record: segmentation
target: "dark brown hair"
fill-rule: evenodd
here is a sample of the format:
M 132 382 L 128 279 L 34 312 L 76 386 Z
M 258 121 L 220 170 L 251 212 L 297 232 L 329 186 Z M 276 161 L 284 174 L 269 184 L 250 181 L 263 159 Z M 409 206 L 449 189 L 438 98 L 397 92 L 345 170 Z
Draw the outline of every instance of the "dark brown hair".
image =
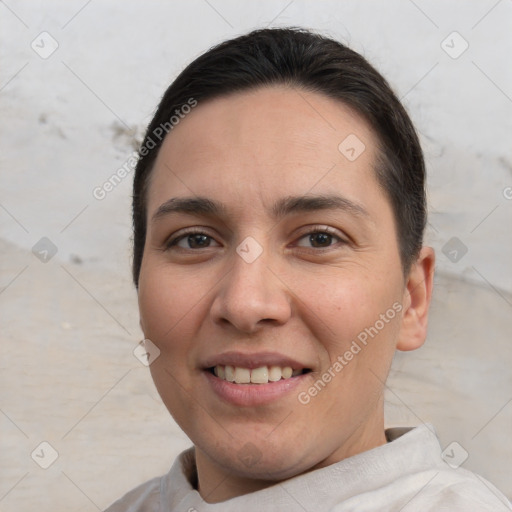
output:
M 424 159 L 416 132 L 406 111 L 384 78 L 359 54 L 337 41 L 301 28 L 259 29 L 245 35 L 221 43 L 200 56 L 187 66 L 167 89 L 148 128 L 140 150 L 133 183 L 133 227 L 134 231 L 133 278 L 137 287 L 145 243 L 147 216 L 147 192 L 151 171 L 164 138 L 174 125 L 170 120 L 176 114 L 186 111 L 183 106 L 227 95 L 236 92 L 280 84 L 298 87 L 338 100 L 353 109 L 367 121 L 380 140 L 379 155 L 375 167 L 377 179 L 388 197 L 393 209 L 403 271 L 407 274 L 422 245 L 426 220 L 425 171 Z

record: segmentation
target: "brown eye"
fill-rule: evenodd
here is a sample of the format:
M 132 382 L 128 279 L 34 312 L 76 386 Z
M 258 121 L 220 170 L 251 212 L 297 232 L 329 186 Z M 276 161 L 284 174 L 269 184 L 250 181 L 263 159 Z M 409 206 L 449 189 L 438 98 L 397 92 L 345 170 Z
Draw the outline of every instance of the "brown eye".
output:
M 312 246 L 315 247 L 325 247 L 331 245 L 333 236 L 327 233 L 315 233 L 309 235 L 309 240 Z
M 188 248 L 194 249 L 196 248 L 200 248 L 209 247 L 211 239 L 209 236 L 202 234 L 190 234 L 182 239 L 188 244 Z
M 186 250 L 194 250 L 206 248 L 213 246 L 213 245 L 218 246 L 217 242 L 210 236 L 202 232 L 188 232 L 174 238 L 169 241 L 166 245 L 166 249 L 171 249 L 175 247 Z
M 297 244 L 300 247 L 315 248 L 320 249 L 324 248 L 328 248 L 338 243 L 342 243 L 345 241 L 341 237 L 329 232 L 325 230 L 315 230 L 304 235 L 300 238 Z

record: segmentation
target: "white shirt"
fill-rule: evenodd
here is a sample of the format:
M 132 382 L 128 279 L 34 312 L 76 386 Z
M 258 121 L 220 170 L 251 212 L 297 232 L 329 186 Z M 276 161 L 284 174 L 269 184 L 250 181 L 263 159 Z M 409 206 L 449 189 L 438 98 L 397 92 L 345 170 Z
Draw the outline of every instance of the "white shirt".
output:
M 195 464 L 193 447 L 180 454 L 166 475 L 148 481 L 128 493 L 109 507 L 105 512 L 281 512 L 418 512 L 491 512 L 512 511 L 512 506 L 505 496 L 485 479 L 460 467 L 456 468 L 449 466 L 441 456 L 441 448 L 433 427 L 427 424 L 411 429 L 386 429 L 388 443 L 326 467 L 297 476 L 268 488 L 214 504 L 205 502 L 191 484 L 195 479 Z M 447 460 L 457 457 L 456 453 L 449 451 Z

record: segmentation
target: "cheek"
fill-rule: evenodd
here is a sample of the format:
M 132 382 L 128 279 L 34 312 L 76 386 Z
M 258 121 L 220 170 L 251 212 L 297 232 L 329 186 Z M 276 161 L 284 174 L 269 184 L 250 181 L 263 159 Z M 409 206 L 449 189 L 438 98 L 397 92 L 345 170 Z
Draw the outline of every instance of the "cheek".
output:
M 357 277 L 354 272 L 350 275 L 342 272 L 337 275 L 331 275 L 329 279 L 321 279 L 322 287 L 318 286 L 319 281 L 318 276 L 303 283 L 302 300 L 305 308 L 312 313 L 311 317 L 317 327 L 317 339 L 321 340 L 331 360 L 344 353 L 354 340 L 362 340 L 361 345 L 365 347 L 364 342 L 374 338 L 393 340 L 398 331 L 399 316 L 393 306 L 400 297 L 397 287 L 391 286 L 391 278 L 385 282 L 377 279 Z M 389 343 L 381 344 L 379 348 L 387 350 Z M 370 352 L 381 352 L 377 347 Z M 378 333 L 374 330 L 376 322 Z M 386 318 L 381 320 L 381 314 Z
M 190 279 L 175 271 L 171 274 L 167 269 L 157 265 L 150 266 L 150 261 L 141 270 L 138 295 L 141 323 L 145 337 L 151 340 L 160 349 L 160 354 L 150 366 L 150 371 L 156 387 L 164 403 L 173 417 L 182 427 L 186 425 L 186 418 L 191 409 L 190 397 L 193 392 L 190 381 L 194 368 L 190 348 L 190 341 L 197 329 L 196 325 L 200 319 L 201 300 L 205 290 L 199 288 L 198 284 Z
M 201 307 L 201 302 L 205 290 L 196 284 L 192 278 L 183 276 L 178 272 L 169 273 L 165 268 L 151 267 L 149 262 L 141 271 L 138 297 L 141 322 L 145 336 L 157 344 L 166 345 L 168 341 L 183 337 L 183 331 L 197 315 L 197 309 Z

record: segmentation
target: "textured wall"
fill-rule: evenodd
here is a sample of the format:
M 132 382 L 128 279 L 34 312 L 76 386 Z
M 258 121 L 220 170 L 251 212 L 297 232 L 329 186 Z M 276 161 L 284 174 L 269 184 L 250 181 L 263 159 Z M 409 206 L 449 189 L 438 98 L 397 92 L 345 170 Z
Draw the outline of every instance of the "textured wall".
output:
M 0 381 L 0 508 L 3 512 L 36 510 L 98 510 L 141 481 L 168 470 L 174 456 L 189 443 L 164 409 L 145 368 L 131 353 L 140 338 L 135 293 L 130 284 L 130 175 L 100 201 L 92 192 L 121 167 L 130 168 L 129 156 L 165 87 L 187 62 L 214 43 L 259 26 L 298 25 L 319 29 L 359 50 L 386 75 L 409 110 L 421 134 L 428 162 L 430 217 L 427 241 L 437 249 L 438 271 L 428 344 L 416 353 L 398 353 L 389 383 L 388 424 L 435 423 L 444 446 L 455 440 L 470 454 L 463 466 L 481 473 L 512 497 L 512 425 L 512 235 L 512 66 L 511 1 L 276 1 L 242 2 L 222 0 L 162 1 L 8 1 L 0 2 L 0 165 L 0 298 L 2 351 Z M 45 471 L 37 463 L 51 463 L 52 448 L 38 445 L 46 440 L 59 456 Z

